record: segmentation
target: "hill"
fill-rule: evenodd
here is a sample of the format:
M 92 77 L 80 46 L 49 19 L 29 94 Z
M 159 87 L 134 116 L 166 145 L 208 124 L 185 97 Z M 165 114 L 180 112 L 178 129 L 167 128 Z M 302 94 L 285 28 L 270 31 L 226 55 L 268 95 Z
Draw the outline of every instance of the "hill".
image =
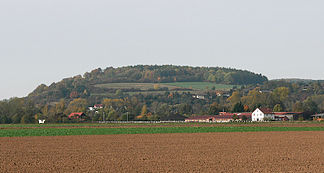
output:
M 33 92 L 28 95 L 28 99 L 41 103 L 55 102 L 62 98 L 66 99 L 73 98 L 87 98 L 100 95 L 104 93 L 114 93 L 118 90 L 125 92 L 155 91 L 178 90 L 186 91 L 197 90 L 195 86 L 199 85 L 200 89 L 207 87 L 219 87 L 221 83 L 222 85 L 221 89 L 227 89 L 231 88 L 235 85 L 239 85 L 260 84 L 269 80 L 265 76 L 248 71 L 228 68 L 214 67 L 192 67 L 188 66 L 158 65 L 139 65 L 135 66 L 129 66 L 116 68 L 110 67 L 103 70 L 100 68 L 87 72 L 82 76 L 80 75 L 64 79 L 60 82 L 54 83 L 49 86 L 43 84 L 37 87 Z M 146 84 L 139 87 L 129 84 L 146 83 Z M 116 85 L 116 83 L 121 83 L 126 84 L 126 87 Z M 155 89 L 154 84 L 159 84 Z M 151 88 L 146 87 L 151 84 Z M 115 84 L 115 87 L 110 85 Z

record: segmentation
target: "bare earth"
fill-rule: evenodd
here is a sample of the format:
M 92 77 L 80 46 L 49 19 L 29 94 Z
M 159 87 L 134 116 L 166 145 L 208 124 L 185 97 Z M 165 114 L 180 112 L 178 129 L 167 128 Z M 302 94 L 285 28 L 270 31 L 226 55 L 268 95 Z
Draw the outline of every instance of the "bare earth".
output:
M 108 135 L 88 136 L 68 136 L 46 137 L 24 137 L 0 138 L 0 172 L 324 172 L 324 132 L 231 132 L 229 133 L 161 134 Z

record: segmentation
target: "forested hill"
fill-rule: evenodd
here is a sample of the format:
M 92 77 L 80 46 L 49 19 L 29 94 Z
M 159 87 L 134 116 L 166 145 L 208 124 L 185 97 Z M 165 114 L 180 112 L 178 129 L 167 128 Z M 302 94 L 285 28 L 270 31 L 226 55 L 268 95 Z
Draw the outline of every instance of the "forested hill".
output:
M 84 74 L 84 79 L 92 84 L 105 83 L 135 82 L 151 83 L 178 82 L 215 82 L 225 84 L 237 84 L 241 85 L 262 83 L 268 79 L 264 76 L 247 71 L 232 69 L 228 68 L 210 67 L 201 67 L 179 66 L 167 65 L 159 66 L 139 65 L 137 66 L 130 66 L 118 68 L 109 67 L 104 70 L 100 69 L 100 68 Z
M 28 97 L 34 100 L 55 101 L 61 98 L 73 98 L 74 96 L 86 98 L 89 97 L 94 90 L 98 91 L 95 85 L 99 84 L 114 83 L 159 83 L 182 82 L 211 82 L 221 84 L 246 85 L 251 84 L 260 84 L 269 80 L 265 76 L 244 70 L 238 70 L 229 68 L 211 67 L 198 67 L 182 66 L 164 65 L 160 66 L 156 65 L 153 66 L 149 65 L 139 65 L 135 66 L 131 66 L 115 68 L 109 67 L 103 70 L 99 68 L 85 73 L 82 77 L 81 75 L 64 79 L 60 82 L 54 83 L 49 86 L 43 84 L 37 87 Z

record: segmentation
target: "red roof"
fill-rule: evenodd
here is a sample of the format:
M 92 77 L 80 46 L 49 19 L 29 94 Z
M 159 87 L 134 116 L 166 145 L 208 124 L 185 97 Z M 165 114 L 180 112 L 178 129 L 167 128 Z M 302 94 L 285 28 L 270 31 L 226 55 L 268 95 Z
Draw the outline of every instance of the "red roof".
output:
M 300 114 L 303 112 L 274 112 L 275 115 L 291 115 Z
M 209 119 L 215 117 L 213 116 L 197 116 L 188 118 L 186 119 L 191 120 L 204 119 Z
M 272 109 L 268 108 L 259 108 L 259 110 L 265 114 L 273 114 L 273 113 Z
M 94 108 L 102 108 L 103 106 L 103 104 L 96 104 L 95 103 Z
M 78 112 L 80 113 L 72 113 L 67 117 L 70 118 L 75 117 L 79 117 L 85 114 L 82 112 Z

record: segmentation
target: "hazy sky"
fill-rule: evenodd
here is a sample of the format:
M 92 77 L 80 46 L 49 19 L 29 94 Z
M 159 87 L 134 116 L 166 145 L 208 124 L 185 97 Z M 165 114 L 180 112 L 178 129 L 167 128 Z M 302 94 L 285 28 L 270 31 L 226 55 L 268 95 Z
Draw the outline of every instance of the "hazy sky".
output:
M 0 0 L 0 75 L 1 79 L 0 90 L 0 99 L 9 98 L 15 96 L 25 96 L 42 83 L 50 84 L 59 80 L 86 72 L 99 67 L 104 68 L 110 66 L 114 67 L 141 64 L 167 64 L 201 66 L 217 66 L 244 69 L 263 74 L 271 79 L 296 77 L 301 78 L 324 79 L 324 4 L 324 0 L 153 0 L 27 0 Z

